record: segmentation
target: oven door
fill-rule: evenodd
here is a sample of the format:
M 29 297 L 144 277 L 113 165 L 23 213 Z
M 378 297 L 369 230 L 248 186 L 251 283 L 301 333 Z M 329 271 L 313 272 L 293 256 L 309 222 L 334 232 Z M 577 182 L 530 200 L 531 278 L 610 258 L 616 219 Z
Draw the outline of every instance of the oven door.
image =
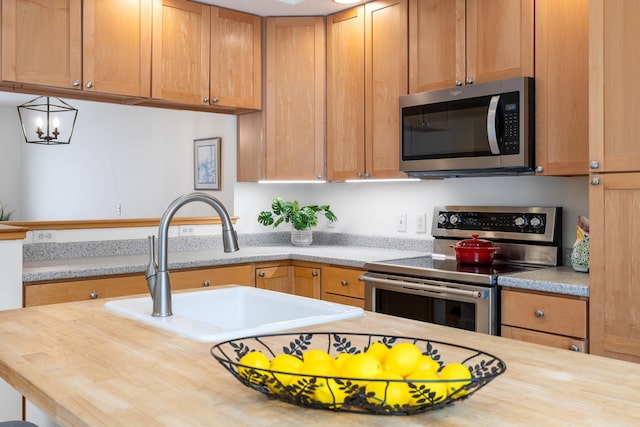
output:
M 494 335 L 498 335 L 497 308 L 497 287 L 478 286 L 428 279 L 392 275 L 369 272 L 360 277 L 365 285 L 365 309 L 371 311 L 473 331 Z

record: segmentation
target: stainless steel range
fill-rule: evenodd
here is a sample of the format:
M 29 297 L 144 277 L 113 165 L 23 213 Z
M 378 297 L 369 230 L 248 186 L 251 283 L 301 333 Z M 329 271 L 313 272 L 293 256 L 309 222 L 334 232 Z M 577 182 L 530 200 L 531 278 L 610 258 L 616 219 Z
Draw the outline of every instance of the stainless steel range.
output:
M 562 207 L 447 206 L 434 208 L 432 232 L 434 238 L 433 255 L 368 263 L 364 266 L 367 271 L 361 278 L 365 285 L 365 306 L 367 310 L 495 335 L 499 334 L 499 299 L 498 276 L 558 265 L 562 265 Z M 475 233 L 482 239 L 489 239 L 498 247 L 491 265 L 467 265 L 457 263 L 452 245 L 461 240 L 471 238 Z

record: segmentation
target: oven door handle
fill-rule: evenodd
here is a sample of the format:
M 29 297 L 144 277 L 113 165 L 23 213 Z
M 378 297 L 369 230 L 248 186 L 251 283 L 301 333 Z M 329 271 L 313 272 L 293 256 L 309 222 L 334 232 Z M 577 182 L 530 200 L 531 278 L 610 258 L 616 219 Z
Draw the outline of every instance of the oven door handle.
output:
M 364 275 L 359 277 L 362 282 L 370 282 L 376 284 L 398 286 L 420 290 L 435 292 L 441 294 L 446 294 L 481 299 L 485 299 L 489 296 L 487 290 L 480 291 L 472 290 L 466 290 L 448 287 L 446 283 L 442 282 L 436 282 L 438 283 L 442 283 L 442 285 L 431 285 L 422 283 L 402 281 L 403 280 L 382 279 Z

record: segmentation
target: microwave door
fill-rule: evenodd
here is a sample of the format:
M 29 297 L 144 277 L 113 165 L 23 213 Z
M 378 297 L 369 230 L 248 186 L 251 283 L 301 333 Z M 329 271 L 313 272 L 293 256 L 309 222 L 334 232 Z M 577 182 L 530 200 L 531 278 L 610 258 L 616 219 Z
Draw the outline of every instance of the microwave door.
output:
M 487 115 L 487 133 L 488 141 L 491 153 L 495 155 L 501 154 L 499 145 L 498 140 L 496 118 L 498 112 L 498 108 L 500 100 L 500 95 L 496 95 L 491 98 Z

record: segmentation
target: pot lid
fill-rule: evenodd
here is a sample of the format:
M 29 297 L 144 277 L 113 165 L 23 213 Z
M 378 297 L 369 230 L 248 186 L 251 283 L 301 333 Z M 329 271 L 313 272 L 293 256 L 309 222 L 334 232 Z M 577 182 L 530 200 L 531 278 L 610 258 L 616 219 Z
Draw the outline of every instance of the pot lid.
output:
M 494 244 L 490 240 L 478 239 L 479 234 L 472 234 L 472 239 L 467 239 L 458 241 L 455 245 L 456 248 L 474 248 L 472 249 L 481 248 L 495 248 Z

